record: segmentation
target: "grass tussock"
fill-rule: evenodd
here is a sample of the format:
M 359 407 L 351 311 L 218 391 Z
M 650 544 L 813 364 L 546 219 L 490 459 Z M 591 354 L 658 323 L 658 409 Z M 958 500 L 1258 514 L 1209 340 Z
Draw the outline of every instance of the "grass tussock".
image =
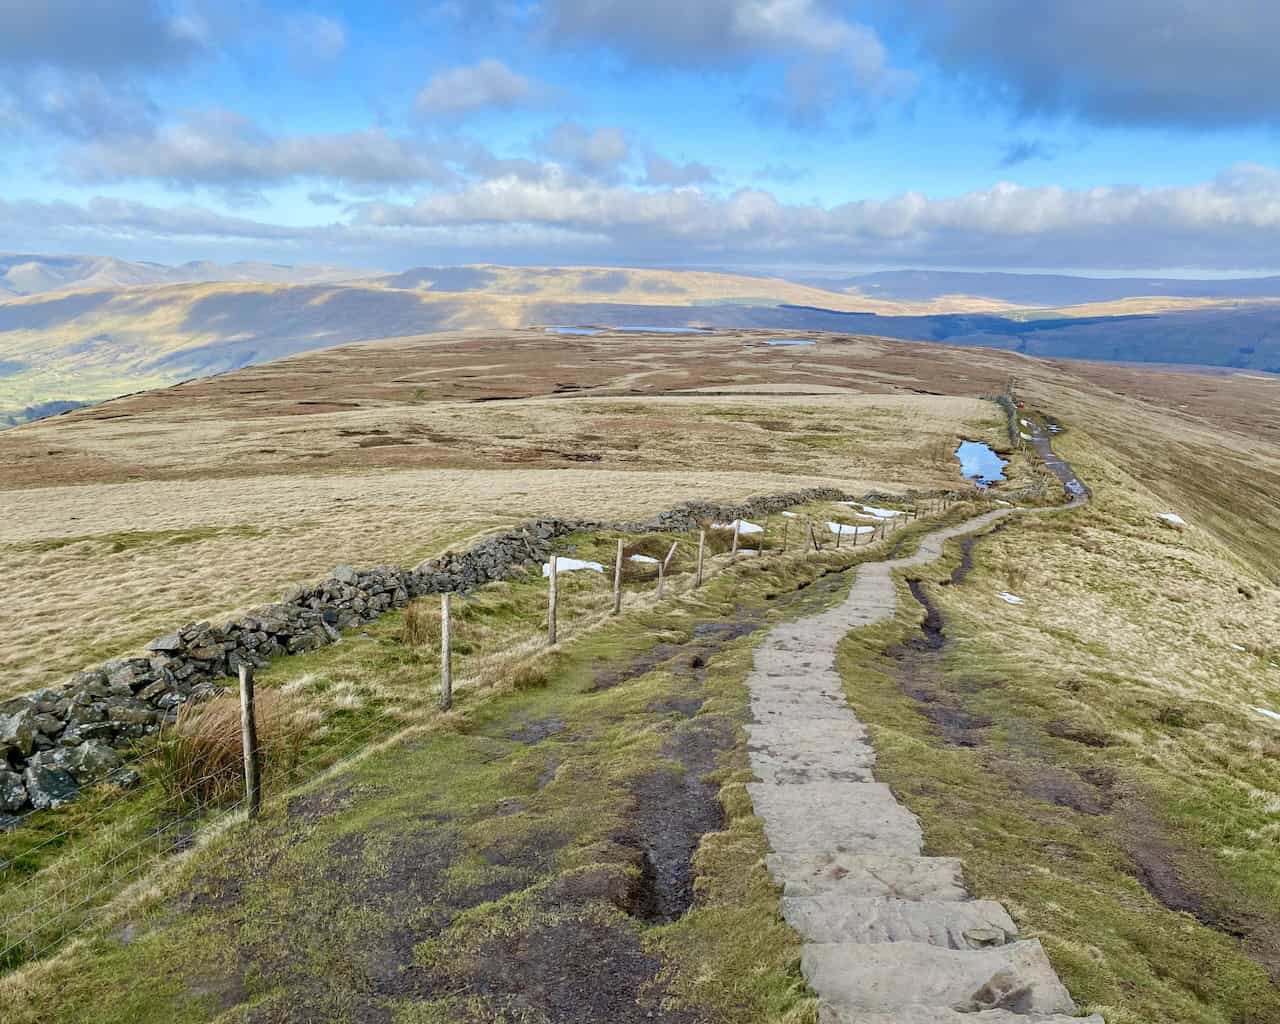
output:
M 243 792 L 243 747 L 240 700 L 229 695 L 201 704 L 185 705 L 171 731 L 169 741 L 160 747 L 160 765 L 164 788 L 172 801 L 189 806 L 228 803 Z M 264 775 L 273 770 L 292 767 L 302 746 L 314 735 L 319 723 L 319 713 L 303 709 L 293 697 L 276 691 L 263 691 L 256 698 L 257 731 Z
M 551 666 L 546 658 L 521 658 L 512 656 L 496 662 L 490 666 L 486 672 L 486 678 L 492 689 L 499 693 L 523 692 L 546 687 L 551 677 Z

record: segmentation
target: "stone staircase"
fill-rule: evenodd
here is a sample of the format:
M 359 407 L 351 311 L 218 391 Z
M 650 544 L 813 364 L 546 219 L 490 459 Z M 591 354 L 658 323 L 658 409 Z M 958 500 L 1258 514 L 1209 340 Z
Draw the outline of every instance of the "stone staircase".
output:
M 939 556 L 945 539 L 982 528 L 1009 511 L 1004 509 L 928 535 L 917 555 L 895 562 L 864 563 L 846 601 L 835 609 L 775 628 L 757 649 L 750 684 L 754 722 L 750 727 L 750 760 L 759 781 L 747 786 L 770 845 L 768 868 L 783 890 L 782 913 L 803 939 L 802 970 L 821 1001 L 820 1024 L 1103 1024 L 1101 1016 L 1082 1019 L 1037 939 L 1019 939 L 1016 926 L 999 903 L 969 898 L 958 859 L 924 856 L 920 823 L 873 774 L 875 755 L 863 726 L 846 704 L 835 666 L 835 646 L 850 630 L 893 615 L 897 598 L 891 570 L 923 564 Z

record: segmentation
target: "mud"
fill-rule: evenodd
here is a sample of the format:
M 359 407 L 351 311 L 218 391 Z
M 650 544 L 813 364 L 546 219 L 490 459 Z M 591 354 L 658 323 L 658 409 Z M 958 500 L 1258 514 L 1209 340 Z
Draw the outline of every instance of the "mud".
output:
M 693 857 L 704 833 L 720 830 L 724 824 L 724 811 L 718 799 L 719 785 L 706 779 L 715 769 L 718 756 L 736 744 L 736 724 L 724 715 L 702 715 L 680 726 L 664 746 L 663 754 L 677 764 L 678 770 L 649 773 L 637 779 L 628 787 L 633 803 L 632 815 L 633 829 L 620 841 L 640 848 L 642 856 L 640 880 L 632 895 L 632 914 L 648 924 L 662 924 L 676 920 L 694 905 Z
M 950 585 L 960 585 L 964 583 L 973 567 L 974 553 L 975 546 L 984 539 L 995 535 L 1007 527 L 1009 521 L 1001 520 L 992 529 L 984 534 L 976 534 L 965 537 L 961 542 L 960 548 L 961 552 L 960 562 L 952 570 L 949 580 Z
M 507 738 L 525 745 L 532 745 L 565 731 L 567 727 L 565 720 L 555 717 L 540 719 L 526 722 L 519 727 L 506 733 Z
M 887 649 L 886 653 L 897 662 L 896 676 L 900 691 L 913 700 L 917 710 L 950 746 L 977 747 L 983 745 L 983 732 L 994 723 L 989 716 L 967 710 L 957 698 L 957 693 L 972 693 L 991 687 L 962 683 L 954 687 L 945 686 L 939 658 L 947 643 L 943 619 L 937 606 L 930 597 L 921 579 L 907 579 L 911 594 L 926 612 L 919 633 Z

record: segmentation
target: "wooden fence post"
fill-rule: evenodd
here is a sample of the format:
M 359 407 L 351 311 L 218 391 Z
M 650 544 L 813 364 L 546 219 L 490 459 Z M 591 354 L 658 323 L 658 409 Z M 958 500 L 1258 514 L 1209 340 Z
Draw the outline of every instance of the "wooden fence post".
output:
M 256 725 L 256 712 L 254 690 L 254 669 L 252 665 L 242 662 L 239 667 L 239 677 L 241 709 L 242 741 L 246 800 L 248 817 L 253 820 L 259 815 L 261 803 L 261 784 L 259 750 Z
M 548 638 L 548 644 L 554 646 L 557 641 L 557 581 L 558 574 L 557 555 L 551 554 L 549 562 Z
M 441 674 L 440 709 L 448 712 L 452 705 L 451 626 L 451 594 L 447 592 L 441 594 Z
M 624 550 L 624 541 L 618 538 L 613 585 L 613 600 L 612 615 L 619 615 L 622 604 L 622 577 Z
M 740 518 L 735 518 L 733 526 L 733 533 L 731 555 L 731 561 L 736 560 L 736 556 L 739 548 L 739 536 L 741 524 Z
M 809 528 L 810 538 L 813 544 L 815 552 L 821 552 L 821 547 L 818 541 L 813 523 L 809 522 Z
M 781 553 L 785 553 L 787 549 L 788 532 L 789 522 L 788 518 L 784 518 L 783 523 L 783 532 L 781 546 Z
M 656 599 L 660 601 L 663 597 L 664 592 L 665 570 L 665 562 L 659 561 L 657 566 L 658 570 L 658 579 L 656 593 Z
M 705 530 L 700 530 L 697 557 L 697 564 L 694 585 L 696 589 L 702 585 L 703 577 L 704 552 L 705 546 L 706 534 Z
M 835 546 L 837 551 L 840 549 L 843 532 L 843 524 L 836 523 L 837 528 L 836 535 L 836 542 Z

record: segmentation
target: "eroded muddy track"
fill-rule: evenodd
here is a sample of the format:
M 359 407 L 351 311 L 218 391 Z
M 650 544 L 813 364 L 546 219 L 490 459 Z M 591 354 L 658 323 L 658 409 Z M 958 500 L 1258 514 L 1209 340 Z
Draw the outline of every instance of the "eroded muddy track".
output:
M 918 821 L 874 775 L 875 754 L 865 729 L 847 705 L 835 663 L 837 645 L 850 630 L 885 620 L 896 612 L 897 592 L 892 573 L 933 563 L 949 539 L 983 531 L 1017 510 L 1002 509 L 926 535 L 914 556 L 862 564 L 847 599 L 840 606 L 774 628 L 757 649 L 749 681 L 754 722 L 750 727 L 750 757 L 758 781 L 748 788 L 770 845 L 769 869 L 783 889 L 783 915 L 805 940 L 801 967 L 822 1001 L 822 1024 L 958 1024 L 976 1012 L 989 1024 L 1074 1021 L 1076 1008 L 1037 941 L 1020 939 L 1012 919 L 998 903 L 972 900 L 964 888 L 958 860 L 923 856 L 923 837 Z M 922 634 L 921 644 L 942 643 L 940 622 Z M 1085 494 L 1062 482 L 1077 502 Z

